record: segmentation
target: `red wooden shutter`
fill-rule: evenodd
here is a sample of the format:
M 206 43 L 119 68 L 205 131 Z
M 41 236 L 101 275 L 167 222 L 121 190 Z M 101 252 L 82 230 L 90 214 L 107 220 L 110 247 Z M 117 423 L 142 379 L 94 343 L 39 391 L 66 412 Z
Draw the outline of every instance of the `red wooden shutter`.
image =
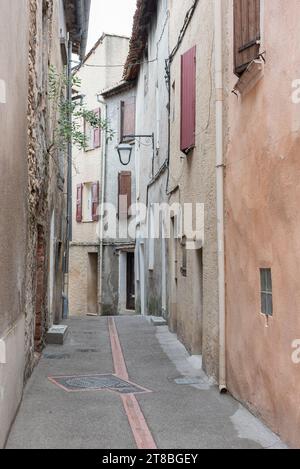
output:
M 196 45 L 181 57 L 181 151 L 187 154 L 195 145 L 196 115 Z
M 82 200 L 83 190 L 83 186 L 84 185 L 80 184 L 78 186 L 77 184 L 77 189 L 76 208 L 76 221 L 80 223 L 82 222 Z
M 93 130 L 94 134 L 94 138 L 93 143 L 94 149 L 97 148 L 99 148 L 101 145 L 101 129 L 100 127 L 98 128 L 94 128 Z M 94 111 L 95 116 L 100 119 L 101 117 L 101 111 L 102 110 L 98 109 Z
M 121 135 L 121 140 L 123 140 L 123 137 L 129 135 L 135 135 L 135 131 L 136 107 L 136 101 L 134 97 L 130 98 L 125 101 L 121 101 L 120 108 L 120 113 L 121 123 L 120 127 Z
M 131 206 L 132 201 L 131 199 L 132 183 L 132 179 L 131 172 L 120 172 L 119 175 L 118 207 L 119 216 L 120 218 L 129 215 L 129 209 Z
M 251 62 L 259 56 L 260 48 L 260 40 L 261 36 L 260 31 L 260 0 L 234 0 L 234 58 L 235 62 L 234 67 L 234 71 L 237 76 L 241 76 L 249 64 Z
M 96 182 L 92 184 L 92 220 L 94 221 L 98 221 L 99 219 L 98 209 L 99 207 L 99 197 L 100 189 L 99 182 Z

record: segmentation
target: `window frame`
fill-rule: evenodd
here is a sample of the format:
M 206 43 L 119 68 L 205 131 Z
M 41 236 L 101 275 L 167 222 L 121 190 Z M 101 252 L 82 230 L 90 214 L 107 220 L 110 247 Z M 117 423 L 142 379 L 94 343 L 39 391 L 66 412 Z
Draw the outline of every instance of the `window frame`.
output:
M 260 286 L 261 308 L 261 314 L 268 317 L 273 317 L 274 312 L 273 295 L 273 287 L 272 268 L 260 268 Z M 271 299 L 271 301 L 268 300 Z

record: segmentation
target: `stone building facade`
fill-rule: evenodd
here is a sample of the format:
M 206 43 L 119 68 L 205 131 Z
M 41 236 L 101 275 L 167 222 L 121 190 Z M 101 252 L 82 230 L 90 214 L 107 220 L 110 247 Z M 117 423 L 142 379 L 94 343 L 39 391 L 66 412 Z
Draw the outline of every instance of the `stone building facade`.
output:
M 53 145 L 53 133 L 57 123 L 57 115 L 51 114 L 51 106 L 47 96 L 49 64 L 55 66 L 58 72 L 63 72 L 67 57 L 64 45 L 70 31 L 70 40 L 74 41 L 73 53 L 83 53 L 86 38 L 84 32 L 87 25 L 90 4 L 89 0 L 82 0 L 81 4 L 83 15 L 79 17 L 78 4 L 70 0 L 65 2 L 48 0 L 8 1 L 4 0 L 1 4 L 0 33 L 0 127 L 2 136 L 0 145 L 1 183 L 5 196 L 13 205 L 7 204 L 1 212 L 0 244 L 2 261 L 0 271 L 1 278 L 0 353 L 0 448 L 4 445 L 6 437 L 22 396 L 24 382 L 30 375 L 35 364 L 36 354 L 42 350 L 47 329 L 62 318 L 63 271 L 62 267 L 65 250 L 66 215 L 65 210 L 65 163 L 62 155 Z M 73 12 L 72 19 L 67 15 L 67 8 Z
M 137 283 L 136 297 L 137 311 L 143 315 L 151 315 L 168 317 L 168 306 L 167 275 L 168 271 L 167 252 L 167 241 L 164 236 L 164 222 L 161 216 L 158 226 L 154 226 L 154 204 L 162 204 L 168 201 L 167 193 L 168 141 L 168 81 L 166 75 L 166 60 L 169 54 L 169 2 L 165 0 L 156 1 L 138 1 L 134 21 L 129 53 L 125 67 L 124 78 L 129 81 L 136 81 L 136 135 L 146 135 L 151 136 L 146 138 L 136 138 L 135 145 L 136 171 L 136 189 L 137 203 L 142 204 L 147 208 L 147 214 L 142 214 L 137 224 L 136 237 L 136 275 Z M 156 236 L 150 235 L 156 230 Z
M 69 308 L 71 316 L 77 316 L 100 313 L 100 286 L 101 278 L 100 269 L 101 265 L 100 252 L 100 234 L 99 205 L 103 190 L 102 171 L 106 141 L 105 132 L 92 130 L 82 122 L 82 127 L 86 134 L 88 141 L 88 147 L 84 150 L 73 148 L 73 175 L 72 179 L 73 195 L 73 237 L 70 249 L 69 296 Z M 103 34 L 85 58 L 77 72 L 77 76 L 81 81 L 80 92 L 84 97 L 84 103 L 89 111 L 94 111 L 105 120 L 106 112 L 106 106 L 101 96 L 101 91 L 114 85 L 122 79 L 122 67 L 115 67 L 115 65 L 124 63 L 128 52 L 128 38 L 114 35 Z
M 136 203 L 135 146 L 132 139 L 132 150 L 130 162 L 125 167 L 121 162 L 117 149 L 119 143 L 123 141 L 125 135 L 135 135 L 136 124 L 135 120 L 136 112 L 136 96 L 135 83 L 124 81 L 101 93 L 106 105 L 106 114 L 109 125 L 114 134 L 113 138 L 107 142 L 104 154 L 105 161 L 102 180 L 103 190 L 103 198 L 102 203 L 112 210 L 112 217 L 110 229 L 106 230 L 103 224 L 103 231 L 100 235 L 101 241 L 101 281 L 100 302 L 102 315 L 134 314 L 136 309 L 135 248 L 135 229 L 130 236 L 127 229 L 134 221 L 134 207 Z M 122 200 L 125 196 L 124 205 Z

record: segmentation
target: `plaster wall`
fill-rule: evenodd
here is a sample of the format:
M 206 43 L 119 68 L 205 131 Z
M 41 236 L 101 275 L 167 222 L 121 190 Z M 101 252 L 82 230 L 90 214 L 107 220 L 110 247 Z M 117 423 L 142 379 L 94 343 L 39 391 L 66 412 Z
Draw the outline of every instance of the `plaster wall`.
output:
M 292 361 L 292 342 L 300 338 L 300 290 L 299 286 L 300 270 L 299 208 L 300 186 L 300 164 L 299 160 L 300 130 L 300 105 L 292 102 L 292 82 L 299 77 L 299 49 L 300 33 L 298 25 L 300 14 L 300 5 L 298 1 L 265 0 L 262 4 L 263 8 L 262 22 L 263 48 L 266 52 L 264 76 L 250 92 L 237 98 L 230 93 L 237 79 L 233 74 L 233 13 L 232 1 L 224 1 L 224 51 L 227 131 L 226 136 L 226 175 L 225 184 L 226 206 L 227 362 L 228 387 L 235 397 L 244 402 L 290 445 L 300 448 L 300 365 Z M 266 317 L 261 314 L 260 293 L 260 268 L 271 268 L 273 280 L 273 300 L 274 314 L 267 323 Z
M 218 378 L 218 288 L 216 202 L 215 143 L 215 102 L 214 79 L 214 3 L 210 0 L 200 0 L 180 46 L 171 64 L 171 107 L 170 170 L 169 191 L 173 191 L 170 198 L 170 203 L 190 203 L 195 204 L 200 203 L 205 205 L 204 235 L 202 255 L 203 267 L 200 274 L 198 258 L 202 254 L 192 250 L 187 251 L 187 277 L 181 275 L 180 268 L 183 264 L 183 248 L 177 240 L 170 242 L 170 262 L 170 270 L 173 276 L 170 280 L 171 289 L 170 306 L 170 324 L 191 354 L 203 354 L 203 363 L 205 370 L 211 377 Z M 196 45 L 196 146 L 187 156 L 180 151 L 181 87 L 181 55 Z M 194 2 L 190 0 L 177 1 L 170 0 L 170 51 L 176 46 L 185 15 Z M 175 256 L 176 248 L 177 268 L 174 268 Z M 193 222 L 195 227 L 195 212 L 194 208 Z M 177 281 L 173 278 L 176 273 Z
M 136 128 L 137 134 L 148 135 L 154 134 L 155 149 L 153 155 L 151 139 L 141 139 L 136 145 L 137 201 L 144 204 L 149 208 L 154 203 L 162 203 L 167 202 L 167 172 L 166 164 L 168 160 L 168 92 L 166 77 L 166 61 L 169 56 L 169 2 L 165 0 L 159 0 L 157 7 L 157 13 L 152 16 L 148 34 L 148 49 L 143 58 L 137 82 L 137 105 Z M 149 257 L 151 241 L 147 237 L 146 218 L 138 228 L 138 235 L 136 253 L 137 267 L 140 271 L 138 275 L 137 290 L 137 309 L 145 314 L 168 317 L 168 308 L 163 310 L 164 297 L 168 294 L 163 292 L 162 274 L 167 278 L 167 269 L 163 270 L 163 266 L 168 264 L 162 262 L 162 252 L 167 258 L 167 250 L 163 251 L 161 235 L 154 242 L 154 269 L 149 271 Z M 162 228 L 158 227 L 158 232 L 162 234 Z M 143 251 L 144 259 L 140 260 Z M 145 285 L 140 284 L 145 280 Z
M 24 294 L 26 263 L 26 232 L 27 216 L 26 205 L 27 183 L 27 122 L 28 70 L 28 26 L 29 22 L 27 4 L 26 0 L 3 0 L 1 4 L 0 28 L 0 173 L 1 193 L 3 200 L 10 203 L 3 203 L 0 213 L 0 296 L 1 300 L 0 323 L 0 449 L 4 445 L 11 422 L 14 417 L 22 395 L 24 367 L 24 336 L 25 332 L 24 317 Z
M 134 229 L 131 238 L 128 234 L 126 224 L 130 225 L 134 221 L 132 216 L 125 221 L 118 218 L 118 176 L 121 171 L 131 171 L 131 196 L 132 204 L 136 203 L 135 147 L 134 144 L 130 164 L 126 166 L 121 164 L 117 150 L 117 146 L 120 142 L 121 106 L 121 101 L 133 102 L 136 98 L 136 91 L 133 83 L 123 90 L 105 99 L 107 107 L 107 117 L 110 127 L 114 132 L 113 139 L 107 142 L 106 151 L 106 169 L 104 178 L 105 182 L 105 187 L 104 202 L 111 205 L 115 210 L 112 222 L 116 229 L 116 233 L 108 232 L 104 232 L 104 250 L 102 266 L 101 297 L 101 306 L 102 314 L 106 315 L 109 314 L 113 315 L 124 312 L 126 308 L 126 298 L 124 301 L 124 296 L 126 296 L 126 262 L 125 265 L 125 271 L 120 272 L 120 259 L 122 246 L 131 246 L 133 249 L 135 244 Z
M 104 132 L 102 132 L 101 147 L 90 151 L 84 151 L 73 147 L 73 180 L 72 184 L 73 192 L 73 243 L 70 255 L 70 273 L 69 277 L 70 299 L 70 312 L 75 315 L 86 314 L 87 309 L 86 300 L 86 265 L 89 245 L 93 250 L 96 246 L 100 247 L 100 222 L 88 222 L 76 223 L 76 193 L 78 184 L 90 183 L 100 181 L 100 200 L 101 198 L 103 178 L 102 171 L 102 166 L 104 151 Z M 88 110 L 101 109 L 102 118 L 106 117 L 106 108 L 103 102 L 99 102 L 97 97 L 103 90 L 111 87 L 122 79 L 123 67 L 109 67 L 113 65 L 121 65 L 125 63 L 129 45 L 128 38 L 104 34 L 98 45 L 93 49 L 77 74 L 81 81 L 80 93 L 85 95 L 84 102 Z M 101 281 L 100 260 L 98 275 L 100 292 Z M 106 67 L 94 67 L 98 65 Z M 80 278 L 82 282 L 78 283 Z

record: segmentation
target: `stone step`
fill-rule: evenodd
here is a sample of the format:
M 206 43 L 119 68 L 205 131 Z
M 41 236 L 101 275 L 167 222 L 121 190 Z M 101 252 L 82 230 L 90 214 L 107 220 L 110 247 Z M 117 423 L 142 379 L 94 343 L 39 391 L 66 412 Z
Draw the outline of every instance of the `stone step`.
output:
M 47 331 L 46 340 L 47 344 L 52 345 L 63 345 L 66 337 L 68 333 L 68 326 L 64 325 L 55 325 L 50 328 L 48 332 Z

